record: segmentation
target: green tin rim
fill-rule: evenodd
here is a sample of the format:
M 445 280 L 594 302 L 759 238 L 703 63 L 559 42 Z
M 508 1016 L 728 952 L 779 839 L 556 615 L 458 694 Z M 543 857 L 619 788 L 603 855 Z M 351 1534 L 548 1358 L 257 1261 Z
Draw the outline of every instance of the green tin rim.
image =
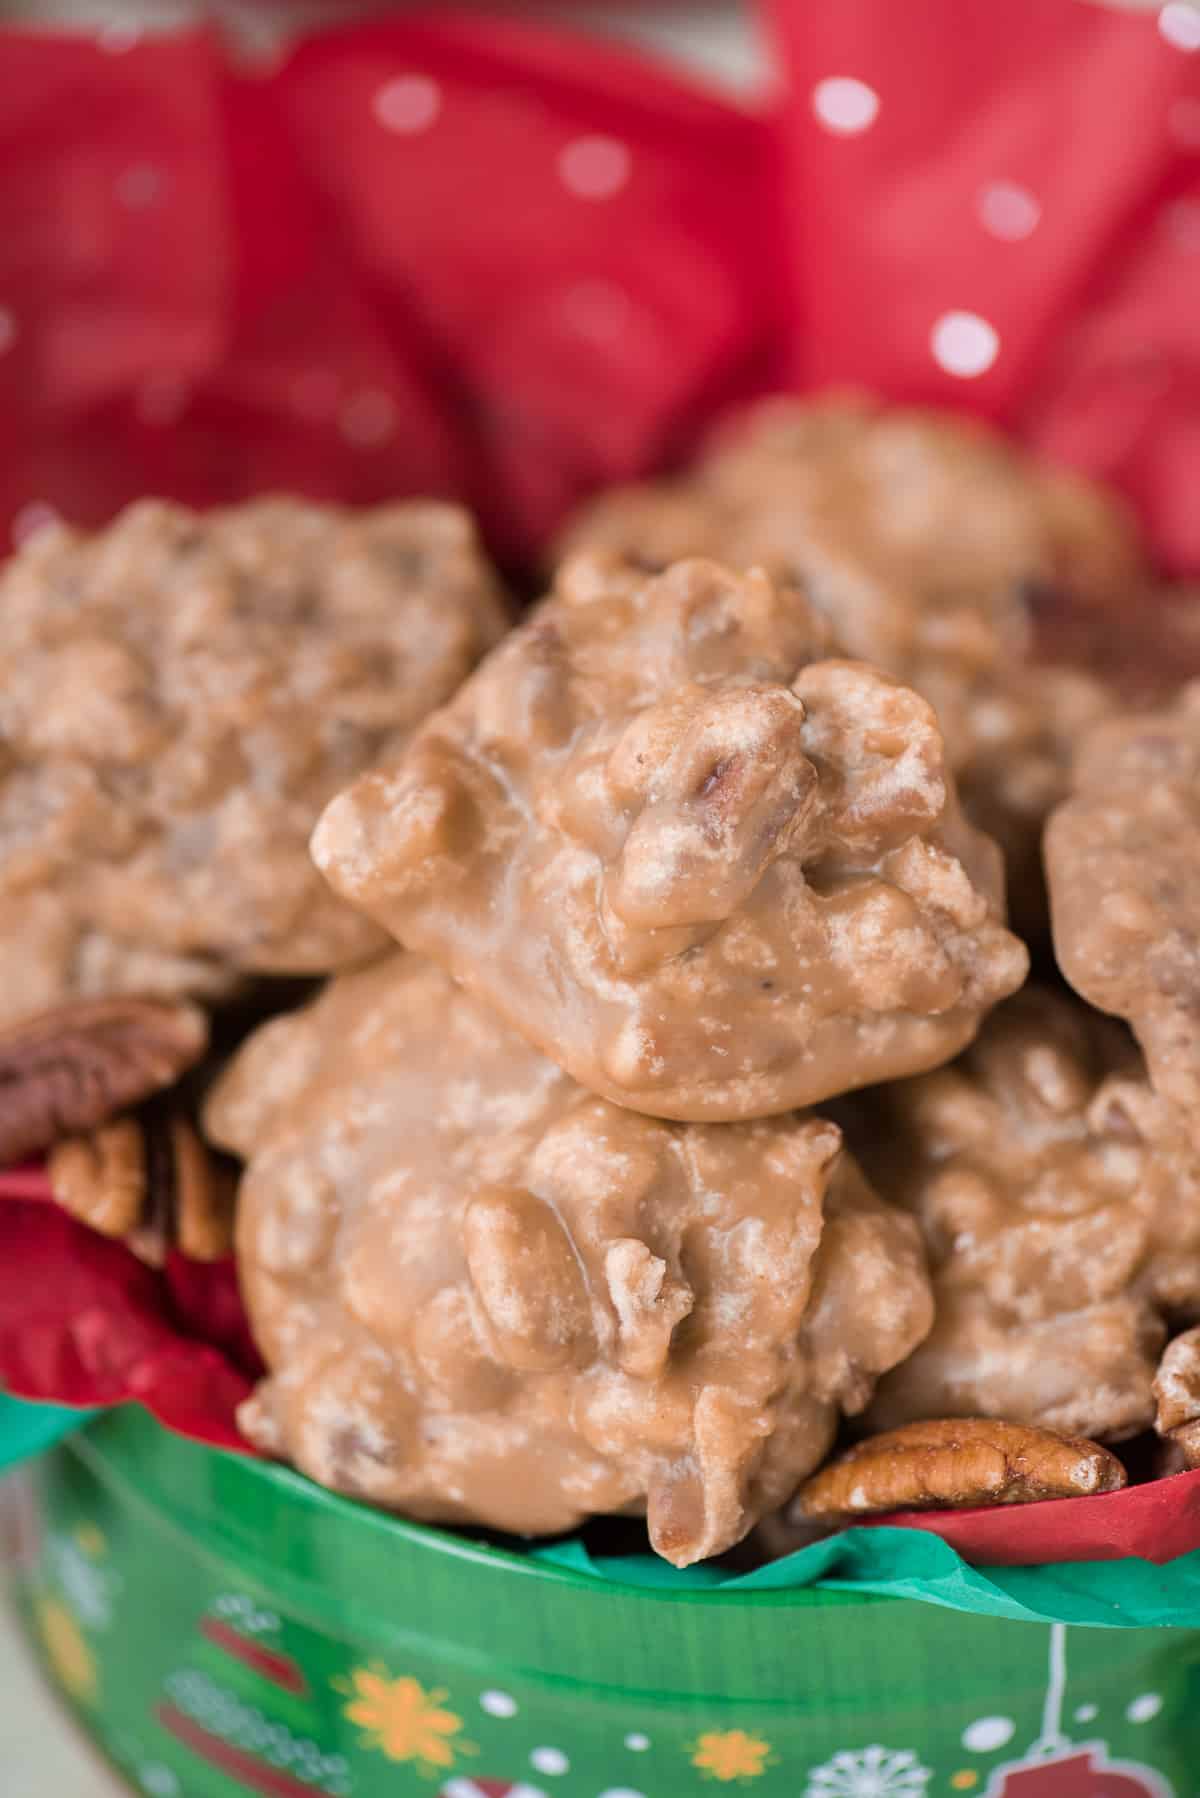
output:
M 940 1536 L 901 1528 L 851 1529 L 745 1576 L 723 1580 L 709 1569 L 674 1571 L 643 1556 L 591 1566 L 576 1542 L 522 1552 L 392 1516 L 327 1491 L 290 1469 L 173 1437 L 135 1406 L 125 1406 L 97 1420 L 53 1452 L 77 1458 L 182 1552 L 236 1569 L 260 1594 L 330 1635 L 346 1634 L 360 1619 L 376 1637 L 410 1644 L 437 1636 L 457 1658 L 482 1664 L 494 1656 L 497 1619 L 512 1636 L 515 1658 L 552 1679 L 561 1663 L 558 1644 L 585 1629 L 605 1642 L 599 1679 L 652 1686 L 661 1674 L 665 1639 L 686 1654 L 688 1689 L 720 1692 L 728 1676 L 730 1639 L 773 1643 L 785 1662 L 800 1630 L 826 1635 L 820 1615 L 901 1600 L 897 1623 L 918 1604 L 1022 1621 L 1126 1628 L 1200 1625 L 1200 1551 L 1161 1566 L 1134 1559 L 1013 1567 L 970 1567 Z
M 628 1592 L 681 1605 L 834 1606 L 878 1597 L 812 1587 L 748 1590 L 739 1586 L 672 1584 L 672 1569 L 663 1567 L 663 1583 L 607 1577 L 544 1557 L 535 1547 L 523 1552 L 394 1515 L 323 1488 L 291 1468 L 230 1450 L 204 1447 L 168 1433 L 137 1406 L 116 1407 L 66 1445 L 111 1484 L 119 1485 L 130 1502 L 154 1509 L 165 1528 L 185 1528 L 190 1536 L 237 1554 L 258 1560 L 264 1545 L 263 1525 L 266 1517 L 284 1507 L 294 1516 L 350 1532 L 360 1541 L 376 1541 L 390 1552 L 402 1543 L 414 1554 L 432 1556 L 466 1573 L 483 1571 L 580 1592 Z M 677 1577 L 683 1582 L 693 1570 Z

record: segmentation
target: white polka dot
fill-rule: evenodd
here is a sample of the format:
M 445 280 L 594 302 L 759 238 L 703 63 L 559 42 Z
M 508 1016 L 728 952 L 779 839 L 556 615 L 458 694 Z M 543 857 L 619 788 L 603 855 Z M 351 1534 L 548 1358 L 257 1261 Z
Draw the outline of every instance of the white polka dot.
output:
M 530 1755 L 530 1764 L 540 1773 L 550 1775 L 562 1775 L 569 1771 L 570 1765 L 569 1759 L 560 1749 L 550 1746 L 543 1746 L 534 1749 Z
M 1164 227 L 1173 244 L 1180 249 L 1192 252 L 1200 251 L 1200 200 L 1184 198 L 1168 204 L 1163 213 Z
M 561 318 L 567 329 L 576 335 L 598 343 L 608 343 L 617 339 L 627 326 L 632 310 L 629 296 L 613 283 L 601 280 L 587 280 L 572 286 L 563 293 L 561 305 Z
M 1163 38 L 1174 47 L 1186 52 L 1200 51 L 1200 5 L 1192 4 L 1190 0 L 1169 0 L 1158 13 L 1158 28 Z
M 1136 1698 L 1127 1706 L 1125 1714 L 1130 1722 L 1139 1724 L 1149 1722 L 1158 1716 L 1163 1707 L 1163 1699 L 1158 1693 L 1147 1693 Z
M 1187 149 L 1200 149 L 1200 98 L 1181 96 L 1172 102 L 1168 110 L 1167 121 L 1169 133 L 1178 145 Z
M 996 181 L 983 187 L 978 194 L 977 203 L 978 215 L 983 226 L 990 234 L 1003 241 L 1016 242 L 1029 237 L 1040 222 L 1041 207 L 1034 195 L 1026 188 L 1014 182 Z
M 644 1794 L 627 1787 L 619 1787 L 617 1788 L 608 1788 L 599 1794 L 599 1798 L 644 1798 Z
M 340 430 L 347 441 L 359 448 L 372 448 L 380 446 L 394 434 L 396 423 L 396 409 L 393 401 L 386 393 L 375 389 L 364 389 L 348 398 L 342 407 L 339 417 Z
M 644 1752 L 651 1747 L 651 1739 L 642 1732 L 631 1732 L 624 1737 L 624 1745 L 633 1752 Z
M 116 184 L 116 191 L 119 202 L 130 210 L 144 210 L 155 205 L 161 199 L 165 186 L 165 177 L 160 169 L 148 163 L 133 164 L 121 173 Z
M 481 1708 L 488 1714 L 494 1717 L 508 1719 L 516 1715 L 519 1707 L 512 1695 L 497 1689 L 492 1689 L 482 1693 L 479 1700 Z
M 96 43 L 101 50 L 109 54 L 122 54 L 131 50 L 141 41 L 141 29 L 130 23 L 113 22 L 102 27 L 97 34 Z
M 177 1777 L 170 1768 L 160 1763 L 152 1763 L 139 1770 L 139 1781 L 147 1793 L 151 1794 L 151 1798 L 177 1798 L 180 1788 Z
M 177 375 L 165 373 L 147 378 L 139 387 L 135 399 L 135 407 L 138 417 L 143 423 L 154 426 L 167 426 L 177 421 L 186 409 L 190 394 L 187 382 Z
M 14 546 L 19 548 L 46 529 L 59 526 L 64 522 L 61 515 L 53 506 L 43 501 L 32 501 L 21 507 L 14 516 L 11 527 L 11 535 Z
M 410 73 L 392 79 L 377 91 L 372 102 L 374 114 L 380 125 L 392 132 L 404 135 L 421 134 L 432 126 L 441 112 L 442 98 L 438 84 L 428 76 Z
M 235 43 L 233 50 L 239 68 L 255 79 L 265 78 L 280 68 L 286 58 L 287 46 L 284 33 L 278 21 L 270 17 L 258 17 L 248 8 L 239 14 Z
M 933 358 L 945 372 L 960 378 L 974 378 L 983 374 L 993 365 L 999 352 L 1000 340 L 995 328 L 984 318 L 966 311 L 949 311 L 936 321 L 931 333 L 930 341 Z
M 975 1753 L 988 1753 L 1005 1746 L 1014 1737 L 1016 1726 L 1012 1719 L 1000 1716 L 981 1718 L 968 1726 L 963 1732 L 961 1740 L 965 1748 Z
M 868 129 L 875 122 L 880 106 L 879 95 L 867 84 L 853 76 L 826 77 L 814 87 L 812 95 L 813 110 L 819 122 L 828 130 L 838 135 L 856 135 Z
M 1078 1706 L 1074 1712 L 1074 1718 L 1077 1722 L 1086 1723 L 1093 1721 L 1098 1716 L 1098 1706 L 1089 1703 Z
M 16 340 L 18 335 L 17 321 L 12 311 L 4 307 L 0 307 L 0 355 L 12 347 Z
M 607 136 L 594 135 L 574 139 L 563 147 L 558 157 L 558 173 L 565 187 L 576 197 L 591 200 L 604 200 L 612 197 L 626 185 L 631 173 L 631 158 L 627 147 L 617 140 Z

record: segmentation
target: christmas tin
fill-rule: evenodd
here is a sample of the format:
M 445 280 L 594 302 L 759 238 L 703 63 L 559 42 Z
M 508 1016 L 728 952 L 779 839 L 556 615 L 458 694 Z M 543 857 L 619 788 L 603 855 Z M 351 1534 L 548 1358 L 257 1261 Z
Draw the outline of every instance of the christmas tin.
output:
M 21 1600 L 28 1627 L 51 1677 L 110 1760 L 149 1798 L 402 1798 L 690 1798 L 734 1788 L 773 1798 L 1192 1798 L 1200 1758 L 1200 1629 L 1083 1627 L 966 1613 L 937 1604 L 816 1588 L 773 1590 L 638 1586 L 385 1517 L 325 1493 L 290 1472 L 182 1441 L 130 1407 L 98 1420 L 36 1462 L 23 1490 Z

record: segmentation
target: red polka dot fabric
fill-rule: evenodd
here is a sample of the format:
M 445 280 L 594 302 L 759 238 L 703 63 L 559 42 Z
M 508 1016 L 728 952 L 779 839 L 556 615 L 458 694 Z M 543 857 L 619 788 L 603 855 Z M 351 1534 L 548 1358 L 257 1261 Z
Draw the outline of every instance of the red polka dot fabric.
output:
M 769 9 L 785 60 L 788 97 L 779 117 L 790 302 L 788 384 L 863 381 L 891 396 L 978 411 L 997 419 L 1052 455 L 1118 484 L 1135 500 L 1160 558 L 1176 570 L 1200 569 L 1200 9 L 1176 0 L 1154 13 L 1124 13 L 1063 0 L 912 0 L 901 8 L 866 0 L 811 7 L 775 0 Z
M 1162 561 L 1177 571 L 1200 565 L 1200 47 L 1191 0 L 1133 16 L 1068 0 L 840 0 L 836 7 L 767 0 L 781 80 L 756 111 L 713 96 L 637 57 L 572 33 L 441 12 L 348 26 L 307 39 L 271 67 L 242 65 L 208 32 L 145 41 L 116 25 L 87 40 L 5 33 L 0 78 L 0 532 L 22 536 L 56 515 L 94 524 L 145 490 L 210 505 L 270 487 L 364 502 L 412 490 L 458 494 L 479 508 L 501 553 L 526 560 L 583 492 L 678 459 L 721 407 L 760 390 L 854 380 L 895 396 L 978 410 L 1004 421 L 1050 453 L 1118 481 L 1137 501 Z
M 23 534 L 55 511 L 90 524 L 147 489 L 206 505 L 273 488 L 364 502 L 413 491 L 459 494 L 479 508 L 501 552 L 528 557 L 580 493 L 681 452 L 714 406 L 749 390 L 758 377 L 775 281 L 767 264 L 769 167 L 762 123 L 628 58 L 552 33 L 485 22 L 404 18 L 313 37 L 269 73 L 239 69 L 208 34 L 122 47 L 8 35 L 0 71 L 0 524 Z

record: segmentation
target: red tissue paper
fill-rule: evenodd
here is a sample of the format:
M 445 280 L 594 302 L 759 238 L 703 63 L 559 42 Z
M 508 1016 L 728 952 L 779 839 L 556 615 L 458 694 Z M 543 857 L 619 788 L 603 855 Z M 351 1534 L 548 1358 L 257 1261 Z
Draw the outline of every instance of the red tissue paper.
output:
M 0 1172 L 0 1385 L 16 1396 L 89 1408 L 138 1401 L 171 1430 L 210 1444 L 252 1452 L 237 1430 L 234 1414 L 261 1367 L 247 1327 L 232 1261 L 202 1265 L 173 1253 L 161 1273 L 143 1264 L 126 1248 L 77 1222 L 53 1204 L 44 1174 L 35 1168 Z
M 990 416 L 1049 453 L 1115 482 L 1133 499 L 1165 569 L 1200 573 L 1200 30 L 1181 0 L 1136 16 L 1065 0 L 839 0 L 837 7 L 771 0 L 764 7 L 779 77 L 757 107 L 735 105 L 632 55 L 557 29 L 439 11 L 347 26 L 305 39 L 273 67 L 241 67 L 209 31 L 141 41 L 111 27 L 92 40 L 4 31 L 0 67 L 0 532 L 19 540 L 54 516 L 92 525 L 147 491 L 206 506 L 272 488 L 365 503 L 412 491 L 457 494 L 477 509 L 499 554 L 528 564 L 572 503 L 590 489 L 679 461 L 725 406 L 762 392 L 846 382 Z M 56 1210 L 38 1169 L 0 1173 L 0 1379 L 14 1393 L 87 1405 L 140 1399 L 171 1429 L 240 1447 L 233 1415 L 256 1370 L 232 1271 L 173 1260 L 158 1274 Z M 982 1563 L 1174 1555 L 1200 1546 L 1200 1475 L 1182 1475 L 1123 1493 L 1003 1511 L 904 1516 Z
M 1063 1562 L 1116 1560 L 1134 1556 L 1159 1565 L 1200 1548 L 1200 1473 L 1200 1469 L 1134 1486 L 1118 1492 L 1016 1506 L 949 1511 L 905 1512 L 870 1521 L 874 1523 L 923 1529 L 940 1536 L 966 1560 L 974 1565 L 1034 1565 Z

